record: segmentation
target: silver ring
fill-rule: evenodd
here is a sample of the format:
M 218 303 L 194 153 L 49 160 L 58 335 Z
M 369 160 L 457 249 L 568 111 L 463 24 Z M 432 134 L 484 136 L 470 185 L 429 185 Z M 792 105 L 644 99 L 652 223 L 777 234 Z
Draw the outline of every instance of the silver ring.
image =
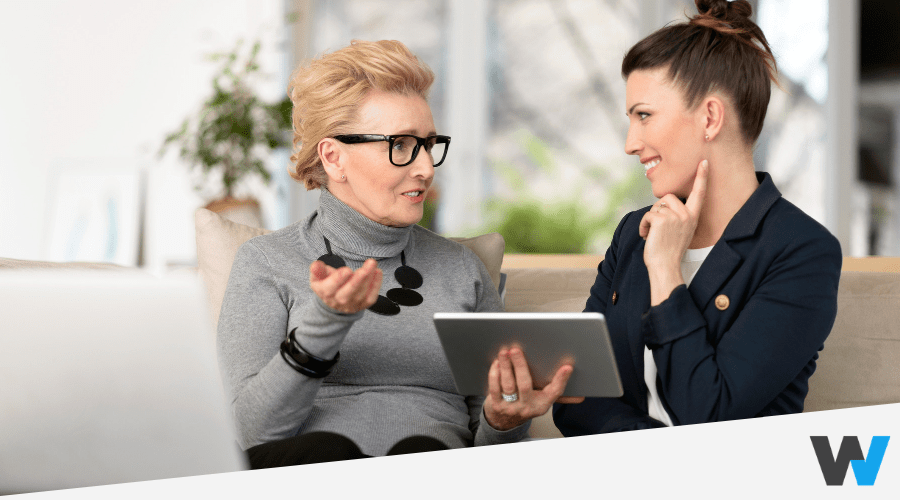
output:
M 518 393 L 514 393 L 512 394 L 501 394 L 502 398 L 507 402 L 514 402 L 518 400 Z
M 660 212 L 662 208 L 666 208 L 667 206 L 667 204 L 665 202 L 661 202 L 658 207 L 657 212 Z

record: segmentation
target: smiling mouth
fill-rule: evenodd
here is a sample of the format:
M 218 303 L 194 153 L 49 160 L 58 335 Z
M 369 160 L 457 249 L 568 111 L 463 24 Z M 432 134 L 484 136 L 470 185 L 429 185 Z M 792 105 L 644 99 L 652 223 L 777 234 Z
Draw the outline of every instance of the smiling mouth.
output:
M 656 166 L 662 161 L 658 158 L 656 158 L 644 164 L 643 165 L 646 171 Z
M 412 191 L 408 192 L 402 194 L 406 196 L 413 198 L 417 197 L 424 193 L 424 191 Z

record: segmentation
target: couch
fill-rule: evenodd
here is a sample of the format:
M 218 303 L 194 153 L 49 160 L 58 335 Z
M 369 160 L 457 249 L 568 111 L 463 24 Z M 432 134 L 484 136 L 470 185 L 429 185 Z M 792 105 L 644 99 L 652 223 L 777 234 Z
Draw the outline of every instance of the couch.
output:
M 900 258 L 882 257 L 844 258 L 839 292 L 837 320 L 820 356 L 817 370 L 811 379 L 805 412 L 900 402 L 900 303 Z M 602 255 L 528 255 L 504 254 L 503 238 L 496 234 L 458 239 L 471 248 L 484 262 L 497 286 L 502 287 L 506 310 L 513 312 L 577 312 L 582 310 Z M 216 321 L 233 259 L 238 247 L 245 241 L 268 231 L 235 223 L 203 208 L 195 214 L 199 274 L 207 286 L 212 322 Z M 136 270 L 106 264 L 84 263 L 54 263 L 0 258 L 0 271 L 14 269 L 45 269 L 90 270 L 94 272 L 132 272 Z M 534 438 L 551 438 L 560 436 L 549 414 L 534 420 L 530 436 Z
M 862 258 L 844 258 L 838 296 L 838 311 L 834 326 L 820 353 L 816 371 L 812 377 L 804 411 L 808 412 L 900 402 L 900 286 L 900 257 L 866 257 Z M 582 310 L 596 275 L 596 268 L 603 256 L 506 255 L 502 272 L 506 275 L 505 307 L 507 311 L 564 312 Z M 533 422 L 532 437 L 561 437 L 548 414 Z

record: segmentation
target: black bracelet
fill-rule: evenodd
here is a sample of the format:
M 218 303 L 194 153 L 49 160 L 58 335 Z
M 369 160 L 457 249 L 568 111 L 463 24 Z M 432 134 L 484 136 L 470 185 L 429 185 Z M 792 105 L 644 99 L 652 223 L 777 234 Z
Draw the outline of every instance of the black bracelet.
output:
M 312 378 L 323 378 L 330 374 L 334 366 L 339 361 L 339 354 L 338 352 L 332 360 L 327 360 L 311 355 L 301 347 L 294 336 L 295 328 L 289 334 L 285 340 L 281 344 L 280 351 L 283 358 L 289 366 L 300 373 Z

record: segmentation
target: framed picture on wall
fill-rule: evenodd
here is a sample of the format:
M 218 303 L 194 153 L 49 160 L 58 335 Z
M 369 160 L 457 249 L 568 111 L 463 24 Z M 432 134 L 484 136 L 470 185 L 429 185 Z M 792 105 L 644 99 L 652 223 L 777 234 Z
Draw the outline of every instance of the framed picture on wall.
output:
M 108 159 L 88 162 L 80 158 L 75 165 L 66 162 L 66 167 L 51 173 L 48 194 L 49 234 L 45 243 L 46 260 L 68 262 L 76 261 L 105 262 L 128 266 L 138 265 L 141 239 L 141 207 L 142 203 L 141 182 L 142 177 L 139 169 L 111 165 Z

